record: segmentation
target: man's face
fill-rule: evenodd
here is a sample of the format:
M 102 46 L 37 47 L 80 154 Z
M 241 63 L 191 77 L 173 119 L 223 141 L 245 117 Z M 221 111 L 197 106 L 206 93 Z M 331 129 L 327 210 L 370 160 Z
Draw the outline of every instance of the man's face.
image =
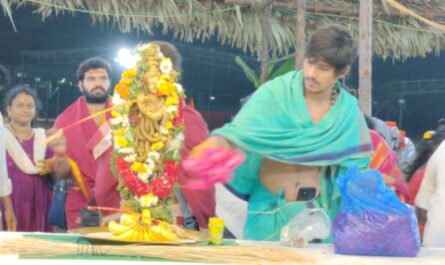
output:
M 106 70 L 102 68 L 92 69 L 86 72 L 84 76 L 84 79 L 79 81 L 78 85 L 79 85 L 80 90 L 88 103 L 98 104 L 105 103 L 108 97 L 108 92 L 110 88 L 110 82 L 108 74 Z
M 439 124 L 437 128 L 437 130 L 441 131 L 445 131 L 445 124 Z
M 327 63 L 322 60 L 311 58 L 305 58 L 304 63 L 304 87 L 306 92 L 316 93 L 316 94 L 324 92 L 329 89 L 333 87 L 335 82 L 341 76 L 336 74 L 335 68 L 331 65 Z

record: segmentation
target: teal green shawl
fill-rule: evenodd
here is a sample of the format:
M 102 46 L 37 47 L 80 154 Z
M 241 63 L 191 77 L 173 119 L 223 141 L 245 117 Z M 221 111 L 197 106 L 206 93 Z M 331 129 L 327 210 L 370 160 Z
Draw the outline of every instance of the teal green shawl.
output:
M 337 166 L 336 176 L 343 173 L 349 166 L 354 165 L 361 169 L 367 169 L 372 149 L 369 133 L 362 114 L 358 107 L 357 100 L 344 89 L 338 81 L 334 86 L 339 92 L 336 102 L 329 111 L 317 125 L 313 123 L 309 115 L 304 95 L 303 72 L 293 71 L 266 83 L 255 92 L 232 121 L 221 128 L 214 131 L 212 135 L 221 135 L 243 150 L 248 158 L 236 171 L 233 179 L 228 186 L 240 195 L 249 195 L 257 179 L 259 168 L 264 157 L 280 162 L 299 165 L 318 166 Z M 340 198 L 340 193 L 334 180 L 327 193 L 328 183 L 322 178 L 320 198 L 322 206 L 326 208 L 330 208 L 330 202 Z

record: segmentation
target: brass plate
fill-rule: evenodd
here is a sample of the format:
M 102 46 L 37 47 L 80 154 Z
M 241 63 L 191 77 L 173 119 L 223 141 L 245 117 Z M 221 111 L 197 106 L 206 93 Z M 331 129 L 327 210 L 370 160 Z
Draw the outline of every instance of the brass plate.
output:
M 179 239 L 178 241 L 172 242 L 147 241 L 129 240 L 124 240 L 118 239 L 113 237 L 112 233 L 109 231 L 107 227 L 103 226 L 104 227 L 86 227 L 69 230 L 68 233 L 77 235 L 82 238 L 87 240 L 92 243 L 99 244 L 135 244 L 158 245 L 176 245 L 195 244 L 203 242 L 196 239 Z M 196 232 L 194 231 L 186 231 L 189 232 Z

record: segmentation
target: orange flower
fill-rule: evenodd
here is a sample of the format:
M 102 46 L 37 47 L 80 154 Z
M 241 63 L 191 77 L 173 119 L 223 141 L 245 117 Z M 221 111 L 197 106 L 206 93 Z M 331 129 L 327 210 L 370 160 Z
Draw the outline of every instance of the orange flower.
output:
M 130 92 L 128 86 L 126 85 L 121 84 L 117 84 L 115 87 L 115 92 L 119 94 L 122 99 L 123 99 L 127 98 Z

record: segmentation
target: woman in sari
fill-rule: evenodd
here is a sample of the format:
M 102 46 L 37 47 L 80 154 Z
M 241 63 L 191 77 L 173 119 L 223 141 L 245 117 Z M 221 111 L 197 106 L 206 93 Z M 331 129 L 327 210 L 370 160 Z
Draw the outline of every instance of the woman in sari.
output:
M 365 115 L 365 119 L 369 129 L 373 151 L 369 167 L 372 169 L 378 170 L 381 173 L 386 184 L 397 193 L 398 196 L 401 201 L 405 202 L 409 201 L 409 192 L 407 184 L 404 179 L 402 173 L 399 168 L 398 163 L 398 154 L 393 150 L 390 147 L 383 136 L 378 132 L 377 133 L 375 123 L 371 117 Z
M 17 221 L 17 231 L 52 231 L 51 227 L 48 222 L 48 213 L 51 201 L 51 179 L 48 174 L 52 171 L 52 160 L 48 159 L 53 156 L 52 152 L 46 148 L 46 141 L 45 130 L 38 128 L 32 128 L 32 122 L 36 115 L 36 110 L 37 98 L 34 91 L 26 87 L 16 87 L 7 94 L 6 99 L 7 113 L 9 117 L 9 122 L 5 126 L 6 128 L 4 138 L 5 138 L 7 154 L 7 171 L 12 183 L 12 192 L 11 196 L 14 210 Z

